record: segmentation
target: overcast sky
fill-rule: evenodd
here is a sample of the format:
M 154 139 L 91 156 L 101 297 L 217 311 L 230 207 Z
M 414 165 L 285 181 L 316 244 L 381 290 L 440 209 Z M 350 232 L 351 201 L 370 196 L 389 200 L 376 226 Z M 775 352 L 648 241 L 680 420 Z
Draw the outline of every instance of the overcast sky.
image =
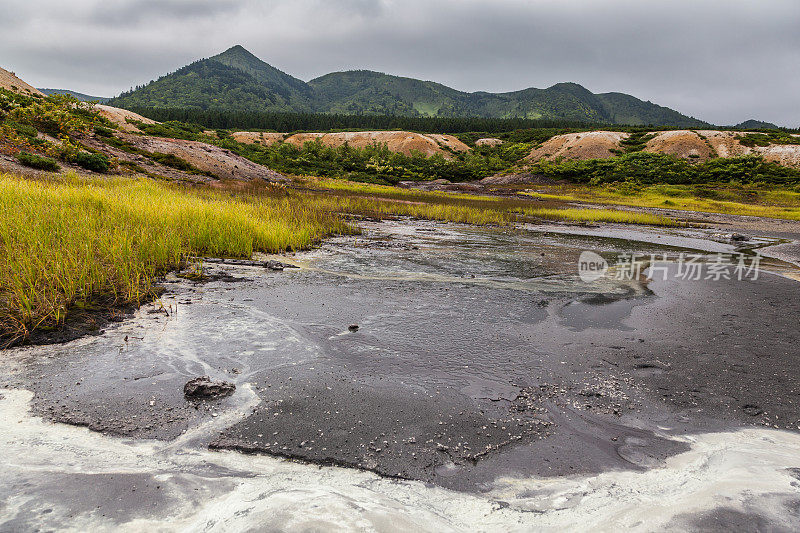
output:
M 433 0 L 4 0 L 0 20 L 0 65 L 37 87 L 66 88 L 94 95 L 109 96 L 239 43 L 267 62 L 305 81 L 332 71 L 361 68 L 437 81 L 461 90 L 511 91 L 529 87 L 543 88 L 562 81 L 576 81 L 594 92 L 622 91 L 717 124 L 733 124 L 752 117 L 794 127 L 800 127 L 800 0 Z

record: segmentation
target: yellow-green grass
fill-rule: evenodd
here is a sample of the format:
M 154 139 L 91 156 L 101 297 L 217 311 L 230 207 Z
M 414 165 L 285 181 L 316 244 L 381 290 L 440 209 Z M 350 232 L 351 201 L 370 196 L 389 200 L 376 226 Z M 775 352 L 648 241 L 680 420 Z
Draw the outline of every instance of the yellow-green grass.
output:
M 342 202 L 348 202 L 341 210 L 347 212 L 359 212 L 379 216 L 383 214 L 407 215 L 423 218 L 480 224 L 506 224 L 513 220 L 516 213 L 535 218 L 573 222 L 604 222 L 668 226 L 676 225 L 675 221 L 665 216 L 610 209 L 582 209 L 557 207 L 565 201 L 574 201 L 575 197 L 564 195 L 534 194 L 539 199 L 551 202 L 543 206 L 530 207 L 530 202 L 519 202 L 499 197 L 437 191 L 428 192 L 407 190 L 389 186 L 356 183 L 343 180 L 325 179 L 311 182 L 324 189 L 343 191 L 350 193 L 371 195 L 367 202 L 359 202 L 352 196 L 345 196 Z M 385 199 L 408 199 L 393 202 Z
M 304 191 L 280 190 L 266 186 L 245 190 L 191 189 L 144 179 L 90 179 L 68 174 L 35 181 L 0 172 L 0 335 L 7 341 L 23 338 L 35 329 L 60 326 L 71 311 L 101 300 L 106 304 L 140 303 L 153 295 L 157 277 L 184 264 L 187 258 L 198 256 L 250 257 L 255 251 L 269 253 L 306 248 L 328 234 L 355 232 L 342 215 L 356 214 L 380 218 L 402 216 L 472 224 L 507 224 L 528 217 L 574 221 L 601 221 L 643 224 L 670 225 L 667 218 L 624 211 L 584 209 L 556 209 L 550 204 L 531 207 L 529 201 L 436 192 L 429 193 L 325 179 L 324 186 Z
M 571 222 L 602 222 L 664 226 L 672 226 L 677 225 L 675 221 L 667 217 L 646 213 L 608 209 L 574 208 L 555 209 L 549 208 L 524 208 L 519 211 L 529 217 Z
M 631 190 L 612 187 L 567 186 L 557 188 L 560 194 L 528 192 L 522 194 L 544 199 L 558 198 L 564 201 L 599 203 L 649 208 L 663 208 L 679 210 L 751 216 L 792 220 L 800 220 L 800 193 L 788 190 L 772 189 L 745 189 L 709 186 L 699 195 L 696 187 L 682 186 L 656 185 Z M 714 198 L 704 197 L 712 194 Z
M 414 202 L 379 198 L 366 198 L 355 196 L 330 196 L 320 195 L 318 199 L 319 204 L 341 213 L 364 215 L 379 218 L 395 216 L 406 216 L 414 218 L 462 223 L 477 225 L 503 225 L 512 222 L 516 217 L 506 209 L 492 209 L 455 204 Z
M 8 339 L 19 339 L 38 327 L 52 327 L 63 323 L 70 308 L 88 304 L 100 296 L 118 303 L 137 303 L 151 293 L 155 277 L 181 265 L 186 257 L 198 255 L 248 257 L 255 251 L 270 252 L 307 247 L 329 233 L 350 231 L 339 216 L 301 197 L 260 197 L 247 200 L 222 193 L 186 191 L 147 180 L 89 180 L 68 175 L 39 182 L 0 173 L 0 332 Z
M 570 202 L 577 201 L 577 198 L 571 195 L 565 195 L 542 193 L 538 192 L 526 191 L 521 191 L 520 194 L 542 200 L 549 200 Z
M 399 216 L 479 225 L 490 224 L 506 224 L 517 218 L 510 207 L 530 205 L 530 202 L 517 199 L 508 200 L 496 197 L 487 197 L 460 193 L 415 191 L 396 187 L 330 179 L 312 179 L 305 178 L 294 183 L 301 187 L 298 192 L 319 207 L 332 212 L 350 215 L 361 215 L 378 218 L 383 218 Z M 244 189 L 244 195 L 259 195 L 264 186 L 255 185 Z
M 342 179 L 320 178 L 307 178 L 300 181 L 307 186 L 328 190 L 338 190 L 356 194 L 409 199 L 432 200 L 440 199 L 497 202 L 502 202 L 502 198 L 495 196 L 481 195 L 465 193 L 438 191 L 425 191 L 414 189 L 404 189 L 396 186 L 373 184 L 357 182 Z

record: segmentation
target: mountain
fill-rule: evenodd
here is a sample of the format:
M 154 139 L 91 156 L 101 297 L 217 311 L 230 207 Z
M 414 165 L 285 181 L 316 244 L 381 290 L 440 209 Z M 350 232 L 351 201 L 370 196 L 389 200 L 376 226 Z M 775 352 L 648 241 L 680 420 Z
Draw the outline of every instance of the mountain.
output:
M 432 82 L 394 76 L 368 71 L 349 71 L 329 74 L 308 82 L 316 91 L 323 112 L 350 114 L 393 114 L 454 117 L 469 116 L 489 118 L 538 118 L 639 125 L 654 124 L 666 126 L 691 127 L 707 126 L 704 122 L 683 115 L 673 110 L 620 93 L 594 94 L 576 83 L 560 83 L 546 89 L 532 88 L 509 93 L 463 92 Z
M 216 109 L 223 111 L 257 111 L 312 112 L 313 91 L 306 83 L 287 74 L 260 60 L 242 47 L 237 45 L 218 55 L 195 62 L 144 86 L 120 95 L 108 103 L 120 107 L 158 107 Z
M 735 128 L 748 130 L 749 129 L 779 129 L 779 127 L 772 123 L 760 121 L 754 119 L 750 119 L 745 121 L 734 126 Z
M 708 124 L 670 109 L 620 93 L 595 94 L 575 83 L 560 83 L 546 89 L 531 88 L 507 93 L 463 92 L 438 83 L 364 70 L 330 73 L 306 83 L 283 72 L 262 61 L 238 45 L 220 54 L 191 64 L 146 85 L 121 95 L 109 103 L 121 107 L 158 107 L 251 112 L 258 111 L 332 113 L 356 115 L 397 115 L 417 117 L 460 117 L 556 119 L 585 122 L 682 127 L 702 127 Z
M 64 89 L 60 89 L 40 88 L 39 91 L 48 96 L 54 94 L 63 94 L 72 96 L 81 101 L 90 102 L 94 102 L 105 103 L 111 99 L 107 97 L 100 97 L 92 96 L 77 92 L 69 90 Z
M 308 85 L 313 89 L 317 99 L 318 110 L 332 113 L 362 115 L 450 116 L 458 116 L 460 103 L 469 98 L 469 93 L 464 93 L 437 83 L 390 75 L 364 70 L 332 73 L 310 81 Z
M 672 109 L 649 102 L 640 100 L 630 95 L 616 92 L 609 92 L 596 95 L 602 106 L 604 118 L 610 123 L 621 124 L 644 125 L 649 124 L 673 127 L 705 127 L 710 125 L 693 117 L 688 117 Z

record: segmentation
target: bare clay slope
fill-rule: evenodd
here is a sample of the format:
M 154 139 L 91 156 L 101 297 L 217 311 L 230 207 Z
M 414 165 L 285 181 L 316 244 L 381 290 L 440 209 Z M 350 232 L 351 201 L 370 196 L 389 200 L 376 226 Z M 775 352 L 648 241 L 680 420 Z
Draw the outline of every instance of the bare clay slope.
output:
M 145 156 L 131 153 L 113 147 L 92 136 L 84 141 L 93 147 L 121 160 L 136 164 L 151 173 L 172 179 L 195 182 L 199 181 L 230 180 L 250 181 L 254 180 L 283 181 L 283 175 L 220 147 L 203 142 L 138 135 L 141 131 L 136 127 L 136 123 L 153 124 L 157 122 L 127 110 L 105 105 L 96 105 L 100 114 L 118 126 L 123 133 L 117 133 L 117 137 L 136 149 L 152 153 L 172 155 L 189 164 L 200 172 L 189 172 L 165 166 Z M 256 134 L 251 137 L 241 139 L 242 142 L 252 141 L 257 138 L 264 142 L 271 134 Z
M 133 123 L 138 122 L 145 124 L 156 124 L 157 122 L 131 111 L 106 105 L 99 104 L 94 107 L 101 115 L 115 124 L 124 132 L 133 133 L 139 133 L 140 131 Z
M 800 145 L 772 145 L 750 147 L 742 145 L 738 138 L 743 132 L 710 130 L 675 130 L 651 133 L 655 136 L 645 144 L 644 152 L 661 153 L 696 161 L 704 161 L 718 157 L 726 158 L 751 154 L 760 155 L 766 159 L 788 167 L 800 168 Z M 629 136 L 629 133 L 602 131 L 594 131 L 559 135 L 555 136 L 533 149 L 527 159 L 531 161 L 563 159 L 571 160 L 603 159 L 613 157 L 624 150 L 620 142 Z
M 334 147 L 339 147 L 347 144 L 354 148 L 363 148 L 376 144 L 385 144 L 390 151 L 409 155 L 413 152 L 419 152 L 428 157 L 439 154 L 449 159 L 451 152 L 465 152 L 471 150 L 468 146 L 452 135 L 424 134 L 402 131 L 360 131 L 356 132 L 318 133 L 300 133 L 292 135 L 277 133 L 237 132 L 230 135 L 237 141 L 250 144 L 256 143 L 268 146 L 281 141 L 301 148 L 306 142 L 318 140 L 325 146 Z
M 0 88 L 22 93 L 24 94 L 39 95 L 43 95 L 39 90 L 19 78 L 12 72 L 10 72 L 0 67 Z

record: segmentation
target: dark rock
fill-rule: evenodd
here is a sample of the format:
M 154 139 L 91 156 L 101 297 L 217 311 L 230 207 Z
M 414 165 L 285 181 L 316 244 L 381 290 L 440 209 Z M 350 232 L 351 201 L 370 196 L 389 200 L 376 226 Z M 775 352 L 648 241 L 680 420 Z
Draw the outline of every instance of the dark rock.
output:
M 524 172 L 522 173 L 497 174 L 481 179 L 480 183 L 484 185 L 497 185 L 520 184 L 532 183 L 537 184 L 544 183 L 551 184 L 555 182 L 554 180 L 543 175 Z
M 215 399 L 227 396 L 231 394 L 235 391 L 235 385 L 231 383 L 223 381 L 212 381 L 209 376 L 202 376 L 191 380 L 186 383 L 184 387 L 184 396 L 188 399 Z
M 736 233 L 715 233 L 710 237 L 714 240 L 725 242 L 743 242 L 751 240 L 748 236 L 742 234 Z
M 359 330 L 359 325 L 357 324 L 351 324 L 348 329 L 350 330 L 348 331 L 354 332 Z
M 656 360 L 650 360 L 644 362 L 635 364 L 633 368 L 640 369 L 649 369 L 670 370 L 672 365 Z
M 295 265 L 280 262 L 275 260 L 271 260 L 264 263 L 264 267 L 268 269 L 279 271 L 286 269 L 293 269 L 300 268 Z
M 747 404 L 742 406 L 742 410 L 749 416 L 757 416 L 765 412 L 757 405 L 751 404 Z

